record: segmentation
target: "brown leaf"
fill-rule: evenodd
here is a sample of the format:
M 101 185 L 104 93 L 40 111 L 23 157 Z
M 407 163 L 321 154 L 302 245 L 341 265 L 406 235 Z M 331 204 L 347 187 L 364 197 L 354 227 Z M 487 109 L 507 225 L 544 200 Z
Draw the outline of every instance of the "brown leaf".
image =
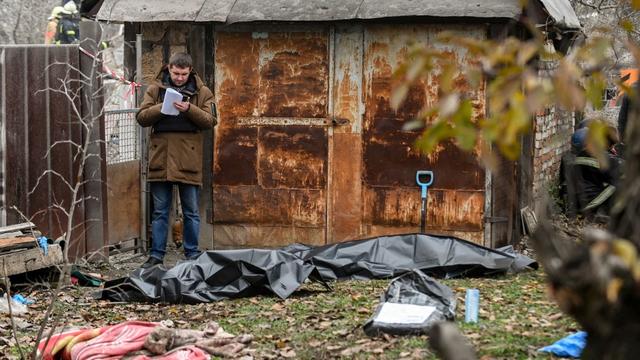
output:
M 363 345 L 359 345 L 345 349 L 342 351 L 340 353 L 341 356 L 350 357 L 362 351 Z
M 350 331 L 346 329 L 342 329 L 342 330 L 333 331 L 332 333 L 333 335 L 344 336 L 350 333 Z
M 548 316 L 548 320 L 550 321 L 554 321 L 560 319 L 562 316 L 563 318 L 563 313 L 559 312 L 560 313 L 551 314 L 553 315 Z
M 368 314 L 372 311 L 370 309 L 363 307 L 361 307 L 357 309 L 356 312 L 360 314 Z
M 282 311 L 284 309 L 284 305 L 283 305 L 280 303 L 275 303 L 271 308 L 271 310 L 276 311 Z
M 292 349 L 284 351 L 282 351 L 280 352 L 280 356 L 284 357 L 285 358 L 294 358 L 297 356 L 296 352 Z
M 330 327 L 331 326 L 331 322 L 329 321 L 322 321 L 318 324 L 318 328 L 322 329 L 326 329 Z

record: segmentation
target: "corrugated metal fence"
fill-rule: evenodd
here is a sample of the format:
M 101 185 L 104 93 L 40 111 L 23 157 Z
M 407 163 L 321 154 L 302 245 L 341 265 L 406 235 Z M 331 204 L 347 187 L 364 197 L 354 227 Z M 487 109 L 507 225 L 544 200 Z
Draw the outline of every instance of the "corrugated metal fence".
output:
M 24 217 L 31 219 L 43 233 L 50 238 L 60 237 L 67 231 L 69 214 L 73 219 L 72 234 L 69 255 L 72 259 L 94 252 L 104 252 L 105 241 L 108 237 L 106 207 L 106 171 L 104 142 L 94 140 L 104 139 L 104 127 L 101 114 L 94 110 L 101 105 L 100 82 L 93 59 L 81 54 L 78 45 L 49 46 L 35 45 L 4 46 L 0 47 L 0 141 L 1 183 L 0 225 L 6 225 L 25 221 Z M 92 158 L 83 157 L 81 150 L 83 141 L 88 138 L 93 139 L 88 151 L 100 155 Z M 96 120 L 99 125 L 89 133 L 81 120 Z M 85 180 L 78 184 L 81 173 Z M 76 206 L 70 211 L 74 202 Z

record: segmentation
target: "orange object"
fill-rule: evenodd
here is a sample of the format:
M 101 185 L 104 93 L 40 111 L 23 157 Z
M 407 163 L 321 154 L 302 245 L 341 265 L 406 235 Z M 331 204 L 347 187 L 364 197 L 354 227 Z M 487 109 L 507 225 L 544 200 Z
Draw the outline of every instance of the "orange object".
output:
M 620 78 L 622 79 L 626 79 L 622 82 L 627 86 L 630 86 L 636 82 L 637 80 L 638 82 L 639 74 L 639 69 L 628 68 L 626 69 L 621 69 L 620 72 Z

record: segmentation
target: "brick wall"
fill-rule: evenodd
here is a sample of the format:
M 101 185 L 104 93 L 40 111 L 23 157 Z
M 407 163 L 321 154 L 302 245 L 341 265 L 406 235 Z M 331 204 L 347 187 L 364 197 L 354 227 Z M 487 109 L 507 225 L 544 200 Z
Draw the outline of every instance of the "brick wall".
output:
M 570 150 L 570 140 L 574 127 L 574 113 L 562 110 L 556 107 L 550 107 L 543 112 L 536 115 L 534 127 L 533 182 L 533 195 L 536 205 L 557 181 L 559 172 L 560 161 L 564 153 Z M 539 66 L 539 74 L 544 77 L 552 74 L 555 69 L 557 64 L 553 62 L 541 62 Z

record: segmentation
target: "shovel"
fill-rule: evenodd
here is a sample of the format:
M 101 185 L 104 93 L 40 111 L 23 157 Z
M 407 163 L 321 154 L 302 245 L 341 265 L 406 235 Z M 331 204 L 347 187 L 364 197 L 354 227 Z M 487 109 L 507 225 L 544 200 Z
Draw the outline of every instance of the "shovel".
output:
M 422 201 L 421 212 L 421 233 L 425 233 L 426 223 L 427 197 L 428 191 L 428 187 L 433 183 L 434 179 L 434 175 L 432 171 L 422 170 L 416 172 L 416 182 L 421 188 L 421 197 Z

